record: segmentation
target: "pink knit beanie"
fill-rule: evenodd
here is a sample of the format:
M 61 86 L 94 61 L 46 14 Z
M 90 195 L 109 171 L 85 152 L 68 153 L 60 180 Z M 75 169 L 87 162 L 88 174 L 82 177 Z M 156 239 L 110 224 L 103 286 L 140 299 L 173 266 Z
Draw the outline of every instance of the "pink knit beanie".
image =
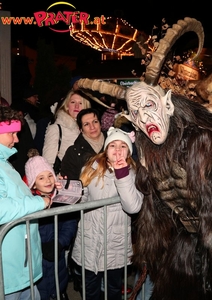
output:
M 32 188 L 35 182 L 37 176 L 42 172 L 47 171 L 51 172 L 54 176 L 54 177 L 56 181 L 56 177 L 53 169 L 51 166 L 44 157 L 38 155 L 30 158 L 29 158 L 25 165 L 25 173 L 28 185 L 30 189 Z

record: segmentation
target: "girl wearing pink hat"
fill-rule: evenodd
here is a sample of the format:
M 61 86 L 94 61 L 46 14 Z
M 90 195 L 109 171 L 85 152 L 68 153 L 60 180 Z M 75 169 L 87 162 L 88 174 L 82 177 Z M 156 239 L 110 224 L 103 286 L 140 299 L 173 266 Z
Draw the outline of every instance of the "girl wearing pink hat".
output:
M 39 229 L 42 245 L 43 261 L 42 259 L 43 274 L 42 278 L 37 285 L 42 300 L 56 299 L 55 265 L 54 260 L 55 260 L 54 249 L 54 217 L 48 217 L 39 219 Z M 25 166 L 26 181 L 31 190 L 34 195 L 48 196 L 52 199 L 56 193 L 56 177 L 53 169 L 44 157 L 37 155 L 29 158 Z M 77 226 L 77 222 L 70 214 L 58 215 L 58 269 L 60 292 L 60 300 L 68 300 L 68 297 L 66 293 L 68 282 L 69 273 L 66 264 L 65 255 L 65 251 L 69 246 L 76 233 Z M 59 204 L 53 202 L 52 207 L 58 206 Z

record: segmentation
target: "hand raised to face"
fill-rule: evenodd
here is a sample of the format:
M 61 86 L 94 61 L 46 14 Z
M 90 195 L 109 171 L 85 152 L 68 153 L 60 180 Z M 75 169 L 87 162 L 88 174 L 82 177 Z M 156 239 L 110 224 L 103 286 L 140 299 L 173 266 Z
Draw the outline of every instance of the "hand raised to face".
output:
M 127 166 L 126 158 L 124 154 L 125 154 L 125 151 L 122 149 L 121 151 L 116 153 L 116 160 L 113 162 L 111 164 L 114 169 L 120 169 Z

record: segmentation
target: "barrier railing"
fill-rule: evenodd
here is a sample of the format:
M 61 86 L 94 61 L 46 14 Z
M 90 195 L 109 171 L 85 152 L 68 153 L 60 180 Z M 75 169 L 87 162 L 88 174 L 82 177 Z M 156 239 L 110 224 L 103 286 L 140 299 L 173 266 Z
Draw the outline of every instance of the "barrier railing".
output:
M 55 236 L 55 278 L 57 295 L 57 299 L 60 300 L 59 284 L 58 273 L 58 242 L 57 244 L 58 236 L 58 215 L 74 212 L 80 211 L 81 225 L 83 231 L 84 225 L 84 211 L 104 207 L 104 225 L 105 229 L 104 236 L 105 256 L 104 259 L 105 269 L 106 271 L 107 259 L 106 251 L 107 233 L 107 206 L 120 202 L 119 197 L 114 197 L 112 198 L 102 199 L 78 204 L 61 206 L 56 208 L 52 208 L 48 210 L 39 211 L 3 225 L 0 228 L 0 299 L 4 299 L 4 282 L 2 264 L 2 243 L 5 236 L 10 229 L 14 226 L 24 222 L 26 223 L 27 235 L 30 236 L 30 221 L 36 219 L 45 218 L 50 216 L 54 216 Z M 125 255 L 124 278 L 124 300 L 127 300 L 127 259 L 126 255 L 127 251 L 127 213 L 126 215 L 125 222 L 124 227 L 125 225 Z M 27 243 L 29 262 L 29 271 L 31 294 L 31 299 L 34 300 L 34 294 L 32 272 L 31 247 L 30 243 L 30 239 L 27 239 Z M 82 296 L 85 300 L 85 270 L 84 247 L 84 236 L 82 233 L 82 241 L 81 245 L 82 249 Z M 104 299 L 107 300 L 107 272 L 104 272 L 104 280 L 105 284 L 104 293 Z

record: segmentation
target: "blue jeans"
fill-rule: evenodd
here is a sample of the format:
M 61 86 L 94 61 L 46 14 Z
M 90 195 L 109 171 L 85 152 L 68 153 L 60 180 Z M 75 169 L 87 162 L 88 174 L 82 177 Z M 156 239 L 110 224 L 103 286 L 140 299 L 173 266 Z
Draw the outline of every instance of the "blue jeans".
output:
M 86 300 L 97 300 L 101 299 L 101 295 L 102 279 L 104 279 L 104 272 L 99 272 L 96 274 L 93 272 L 86 270 L 85 271 L 85 280 L 86 296 Z M 107 287 L 108 299 L 113 300 L 121 300 L 122 298 L 122 284 L 123 272 L 123 268 L 119 268 L 121 269 L 108 270 L 107 273 L 107 282 L 108 286 Z
M 136 297 L 136 300 L 149 300 L 151 296 L 152 292 L 153 284 L 150 279 L 148 274 L 146 278 L 146 279 L 142 286 L 142 287 Z M 138 272 L 135 277 L 135 283 L 136 283 L 138 279 L 140 274 Z
M 31 297 L 31 292 L 30 288 L 29 288 L 13 293 L 9 294 L 5 296 L 5 300 L 29 300 L 33 299 Z M 35 287 L 34 285 L 34 296 L 35 300 L 39 300 L 41 299 L 40 296 L 39 292 L 36 285 Z

